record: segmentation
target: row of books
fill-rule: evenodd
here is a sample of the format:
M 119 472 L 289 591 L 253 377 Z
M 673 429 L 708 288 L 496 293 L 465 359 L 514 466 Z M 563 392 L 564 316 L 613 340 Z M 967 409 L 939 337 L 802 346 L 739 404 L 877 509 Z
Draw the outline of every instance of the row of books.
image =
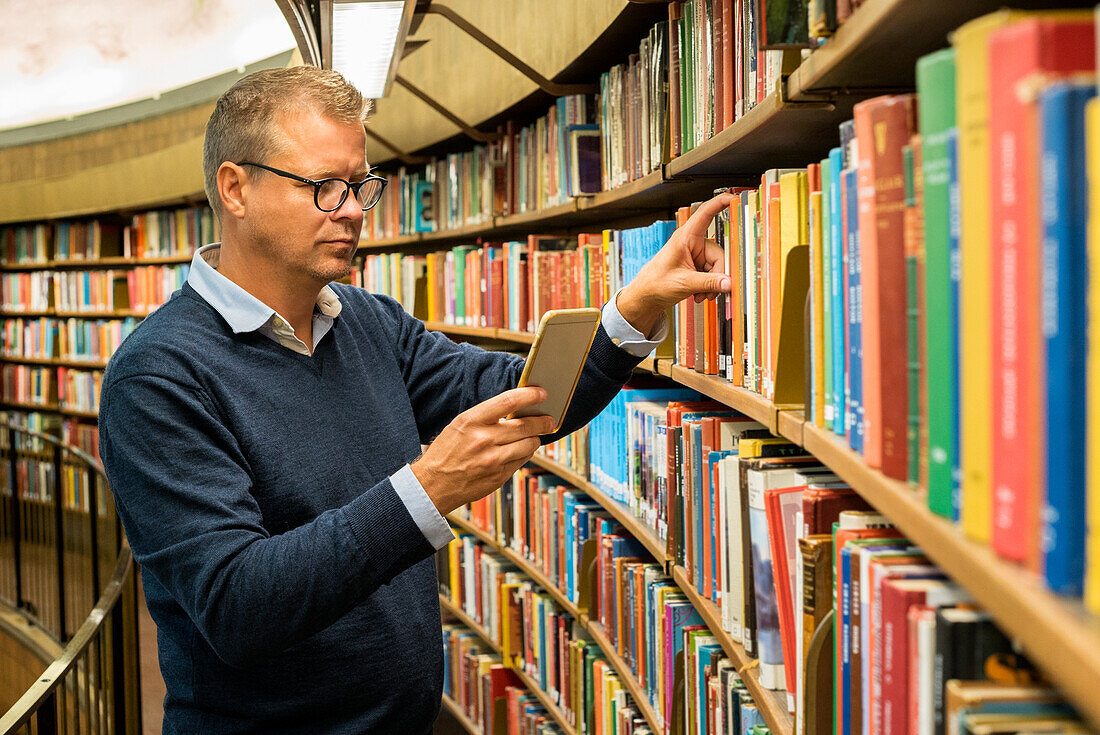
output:
M 3 308 L 12 311 L 42 311 L 54 308 L 64 311 L 99 312 L 127 309 L 139 311 L 150 310 L 163 303 L 186 282 L 189 264 L 169 266 L 139 266 L 127 269 L 110 269 L 90 271 L 41 271 L 0 274 L 0 285 L 3 291 Z
M 559 97 L 545 115 L 524 128 L 509 120 L 497 141 L 435 160 L 422 168 L 401 167 L 387 178 L 387 191 L 382 200 L 365 215 L 362 234 L 368 240 L 490 223 L 493 216 L 533 211 L 560 204 L 577 195 L 597 192 L 601 189 L 600 136 L 593 99 L 582 95 Z
M 4 364 L 0 369 L 2 375 L 3 401 L 9 403 L 31 404 L 38 405 L 49 405 L 53 396 L 52 387 L 52 377 L 50 368 L 25 365 Z
M 688 651 L 698 635 L 684 636 L 681 629 L 694 635 L 706 630 L 702 619 L 681 589 L 654 562 L 641 544 L 627 534 L 604 507 L 552 474 L 539 470 L 523 469 L 499 495 L 470 505 L 469 521 L 497 538 L 502 545 L 527 559 L 573 602 L 586 604 L 589 620 L 599 624 L 619 656 L 627 663 L 665 728 L 673 721 L 675 684 L 674 663 L 681 651 Z M 717 726 L 718 714 L 705 695 L 711 689 L 710 672 L 724 656 L 719 647 L 703 651 L 703 658 L 715 665 L 686 670 L 689 684 L 683 710 L 688 722 L 699 724 L 699 732 L 727 732 Z M 594 585 L 579 565 L 586 542 L 595 546 Z M 476 600 L 467 611 L 475 618 L 481 611 Z M 745 716 L 757 707 L 750 700 L 744 704 Z M 753 724 L 762 721 L 756 711 Z M 745 699 L 738 691 L 737 703 Z
M 600 76 L 600 94 L 594 98 L 577 95 L 559 98 L 546 115 L 525 128 L 509 120 L 499 141 L 434 161 L 422 169 L 400 168 L 391 178 L 387 197 L 367 215 L 363 237 L 374 239 L 488 223 L 493 216 L 535 211 L 559 204 L 571 197 L 612 189 L 641 177 L 716 135 L 773 93 L 783 73 L 788 73 L 800 62 L 799 48 L 811 48 L 849 17 L 856 2 L 779 3 L 772 3 L 765 12 L 759 3 L 746 0 L 683 0 L 669 4 L 669 19 L 654 26 L 629 57 Z
M 0 230 L 0 262 L 24 264 L 96 259 L 111 257 L 153 257 L 186 256 L 202 245 L 216 241 L 218 236 L 212 211 L 204 206 L 171 210 L 158 210 L 137 214 L 130 218 L 116 217 L 15 226 Z
M 443 623 L 444 674 L 443 694 L 452 700 L 469 720 L 477 725 L 482 733 L 496 733 L 505 732 L 509 735 L 561 735 L 562 731 L 538 699 L 529 692 L 512 670 L 502 663 L 500 656 L 489 650 L 484 641 L 472 631 L 459 624 Z M 500 714 L 504 715 L 504 728 L 500 720 Z M 500 712 L 500 704 L 504 704 L 504 713 Z
M 507 328 L 522 331 L 534 331 L 543 314 L 550 309 L 600 307 L 638 272 L 644 263 L 653 257 L 673 233 L 674 222 L 660 221 L 646 227 L 581 234 L 573 238 L 531 235 L 525 241 L 464 245 L 424 255 L 408 255 L 397 253 L 364 255 L 362 268 L 354 271 L 352 282 L 374 292 L 393 296 L 412 314 L 427 321 L 470 326 Z
M 583 636 L 583 629 L 570 614 L 560 609 L 553 597 L 519 572 L 501 555 L 477 541 L 472 535 L 463 534 L 439 556 L 440 592 L 485 628 L 492 640 L 500 646 L 503 665 L 526 673 L 559 709 L 571 726 L 589 732 L 616 732 L 606 725 L 609 718 L 625 723 L 628 731 L 649 733 L 640 714 L 595 644 Z
M 734 190 L 734 202 L 713 228 L 736 286 L 731 296 L 701 305 L 682 303 L 677 314 L 677 361 L 690 369 L 718 375 L 779 403 L 801 402 L 805 383 L 811 420 L 836 432 L 888 477 L 925 485 L 932 511 L 960 521 L 967 534 L 989 543 L 999 555 L 1041 573 L 1053 591 L 1080 596 L 1085 585 L 1087 430 L 1085 419 L 1088 267 L 1086 252 L 1085 108 L 1095 93 L 1094 84 L 1076 79 L 1095 70 L 1095 24 L 1088 10 L 1044 13 L 1003 12 L 977 19 L 954 34 L 954 47 L 920 59 L 917 70 L 919 95 L 891 95 L 860 102 L 828 158 L 802 169 L 769 169 L 758 188 Z M 1091 564 L 1089 605 L 1100 611 L 1100 563 Z M 803 328 L 810 332 L 810 372 L 802 374 Z M 1026 101 L 1010 91 L 1027 78 L 1038 80 Z M 808 328 L 801 306 L 809 293 Z
M 3 355 L 39 359 L 58 359 L 72 361 L 106 362 L 124 339 L 137 325 L 136 318 L 116 319 L 100 319 L 39 317 L 35 318 L 10 318 L 3 321 Z
M 711 402 L 660 402 L 651 398 L 624 406 L 633 427 L 618 430 L 629 437 L 634 483 L 628 486 L 628 504 L 642 518 L 638 502 L 655 502 L 664 488 L 669 554 L 698 592 L 718 605 L 723 631 L 760 661 L 760 684 L 789 693 L 788 704 L 801 723 L 818 717 L 815 732 L 832 731 L 832 716 L 853 718 L 842 732 L 880 733 L 902 727 L 911 732 L 942 733 L 957 709 L 946 709 L 950 678 L 980 683 L 950 685 L 969 693 L 962 698 L 972 710 L 1006 698 L 1023 702 L 1030 718 L 1050 718 L 1074 732 L 1080 726 L 1058 693 L 1033 683 L 1041 681 L 965 591 L 950 581 L 847 485 L 797 446 L 768 434 L 757 424 Z M 605 509 L 549 473 L 525 468 L 495 496 L 471 505 L 467 518 L 537 567 L 572 600 L 579 601 L 583 585 L 577 565 L 585 536 L 611 520 Z M 639 544 L 620 536 L 598 544 L 596 595 L 589 609 L 650 693 L 649 662 L 632 626 L 647 619 L 632 596 L 639 583 L 662 578 Z M 817 628 L 832 609 L 838 626 L 835 660 L 805 663 Z M 822 708 L 822 680 L 807 687 L 807 672 L 818 677 L 835 668 L 835 707 Z M 882 564 L 907 564 L 878 578 L 865 576 L 879 543 L 892 559 Z M 986 682 L 986 661 L 1013 672 Z M 874 598 L 880 591 L 889 616 L 876 617 Z M 850 539 L 887 539 L 853 541 L 848 561 L 840 552 Z M 861 613 L 848 595 L 863 592 Z M 865 563 L 860 560 L 863 546 L 873 547 Z M 932 679 L 937 666 L 951 675 Z M 909 610 L 917 601 L 928 609 Z M 884 717 L 898 718 L 884 726 Z
M 65 455 L 62 465 L 60 498 L 65 509 L 90 512 L 92 497 L 90 483 L 98 482 L 95 495 L 98 515 L 104 519 L 113 513 L 109 490 L 94 471 L 84 464 Z M 11 422 L 40 433 L 59 435 L 63 442 L 77 447 L 98 461 L 98 428 L 69 419 L 59 421 L 57 415 L 9 410 L 0 411 L 0 422 Z M 17 497 L 43 502 L 52 502 L 54 495 L 54 466 L 52 460 L 34 458 L 23 455 L 17 458 L 15 487 Z M 21 450 L 40 453 L 52 453 L 51 444 L 16 433 L 16 446 Z M 9 481 L 10 462 L 5 461 L 0 472 L 0 491 L 10 496 L 12 485 Z M 0 434 L 0 448 L 9 449 L 9 433 L 3 430 Z
M 57 367 L 57 388 L 58 404 L 60 408 L 98 413 L 101 387 L 103 375 L 103 370 L 84 370 L 62 367 Z

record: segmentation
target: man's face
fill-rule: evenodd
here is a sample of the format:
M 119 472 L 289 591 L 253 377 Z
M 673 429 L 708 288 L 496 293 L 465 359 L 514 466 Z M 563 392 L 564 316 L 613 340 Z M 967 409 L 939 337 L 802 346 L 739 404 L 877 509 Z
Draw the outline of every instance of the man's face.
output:
M 307 277 L 321 284 L 344 278 L 350 274 L 352 258 L 356 249 L 364 214 L 357 200 L 350 192 L 344 203 L 335 211 L 323 212 L 314 204 L 314 186 L 265 172 L 254 184 L 246 222 L 249 233 L 268 259 L 274 262 L 292 280 Z M 313 180 L 336 177 L 355 182 L 363 180 L 368 172 L 364 151 L 365 135 L 360 124 L 339 123 L 307 110 L 277 120 L 286 148 L 262 163 Z

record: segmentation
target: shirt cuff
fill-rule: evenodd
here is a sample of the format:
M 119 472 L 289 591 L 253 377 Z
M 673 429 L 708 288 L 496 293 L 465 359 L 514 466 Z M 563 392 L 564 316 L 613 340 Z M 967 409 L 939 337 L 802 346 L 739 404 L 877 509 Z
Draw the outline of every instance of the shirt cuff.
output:
M 666 314 L 662 313 L 654 327 L 654 334 L 652 339 L 648 339 L 624 319 L 617 308 L 616 301 L 619 291 L 604 305 L 602 312 L 602 323 L 608 335 L 614 344 L 630 354 L 640 358 L 648 355 L 664 341 L 668 334 L 669 328 L 669 321 Z
M 391 483 L 416 525 L 431 545 L 437 550 L 446 547 L 455 537 L 450 525 L 438 511 L 410 467 L 407 464 L 390 477 Z

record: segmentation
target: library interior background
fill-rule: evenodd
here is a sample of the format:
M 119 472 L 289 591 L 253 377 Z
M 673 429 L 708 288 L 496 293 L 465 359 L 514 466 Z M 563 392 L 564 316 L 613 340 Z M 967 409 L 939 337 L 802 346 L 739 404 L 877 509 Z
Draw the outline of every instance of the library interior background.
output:
M 366 211 L 345 284 L 390 298 L 437 339 L 526 357 L 548 311 L 604 307 L 667 246 L 694 231 L 695 266 L 727 274 L 727 289 L 667 309 L 667 333 L 637 364 L 622 390 L 584 427 L 543 445 L 494 493 L 441 515 L 455 538 L 436 547 L 425 648 L 394 647 L 383 655 L 422 663 L 438 732 L 478 735 L 961 735 L 1100 732 L 1100 104 L 1097 75 L 1100 8 L 1077 0 L 628 0 L 10 0 L 0 4 L 0 606 L 0 733 L 160 733 L 165 720 L 164 637 L 145 602 L 150 580 L 132 554 L 100 453 L 100 390 L 114 352 L 181 288 L 221 228 L 204 190 L 203 139 L 218 97 L 255 71 L 310 65 L 338 71 L 375 106 L 363 129 L 376 203 Z M 239 732 L 348 732 L 339 727 L 288 719 Z M 202 455 L 159 457 L 186 476 Z M 199 603 L 217 620 L 218 591 Z M 386 704 L 360 697 L 363 713 Z

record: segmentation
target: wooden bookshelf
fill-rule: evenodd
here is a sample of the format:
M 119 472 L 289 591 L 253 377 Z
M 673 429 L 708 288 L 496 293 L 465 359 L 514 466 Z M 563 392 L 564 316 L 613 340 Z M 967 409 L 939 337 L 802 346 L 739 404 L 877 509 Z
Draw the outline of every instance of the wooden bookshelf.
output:
M 667 568 L 669 559 L 666 553 L 666 544 L 639 519 L 635 517 L 629 508 L 613 499 L 582 476 L 571 469 L 540 454 L 536 454 L 532 459 L 533 463 L 551 472 L 581 490 L 611 513 L 631 535 L 641 542 L 653 557 L 662 567 Z
M 60 412 L 60 407 L 56 404 L 39 404 L 10 401 L 4 401 L 0 403 L 0 409 L 5 409 L 32 412 Z
M 105 361 L 91 360 L 86 361 L 82 360 L 72 360 L 57 358 L 45 358 L 27 357 L 15 355 L 0 355 L 0 361 L 21 364 L 60 367 L 68 367 L 81 369 L 100 370 L 105 369 L 107 364 Z
M 656 733 L 664 735 L 665 731 L 660 725 L 643 689 L 627 665 L 618 654 L 600 624 L 592 620 L 573 603 L 551 581 L 542 570 L 518 553 L 497 543 L 491 536 L 456 514 L 452 513 L 446 517 L 452 524 L 473 535 L 514 564 L 519 570 L 555 599 L 558 605 L 575 620 L 600 648 L 617 673 L 624 686 L 630 693 L 636 705 Z M 531 688 L 537 690 L 537 684 Z
M 517 675 L 530 691 L 540 702 L 566 735 L 577 735 L 574 727 L 570 725 L 567 718 L 561 709 L 530 675 L 520 669 L 514 669 Z
M 1053 683 L 1062 688 L 1092 726 L 1100 728 L 1100 697 L 1095 696 L 1100 678 L 1100 618 L 1085 611 L 1081 602 L 1062 598 L 1048 591 L 1034 574 L 996 556 L 988 546 L 967 538 L 958 526 L 928 510 L 925 494 L 909 484 L 889 479 L 865 463 L 860 455 L 852 451 L 841 437 L 807 422 L 801 425 L 802 446 L 844 479 L 877 509 L 883 513 L 953 579 L 966 588 L 1003 628 L 1022 645 L 1026 653 Z M 786 437 L 794 441 L 794 431 Z
M 447 710 L 459 723 L 466 731 L 472 735 L 482 735 L 481 728 L 468 718 L 456 702 L 443 693 L 441 702 Z
M 193 255 L 161 256 L 143 258 L 122 256 L 86 259 L 72 259 L 52 260 L 35 263 L 2 264 L 0 270 L 8 272 L 43 270 L 58 270 L 63 269 L 86 270 L 121 267 L 129 268 L 138 266 L 187 264 L 191 262 Z
M 664 725 L 663 718 L 660 718 L 649 701 L 647 693 L 638 681 L 626 661 L 621 657 L 601 624 L 597 622 L 590 621 L 587 627 L 589 633 L 604 653 L 607 660 L 618 675 L 619 680 L 631 695 L 634 704 L 638 709 L 654 733 L 661 735 L 668 732 Z
M 740 642 L 736 642 L 722 626 L 721 613 L 713 602 L 699 594 L 695 586 L 690 580 L 684 567 L 677 565 L 672 568 L 672 576 L 677 585 L 688 597 L 739 673 L 746 688 L 752 696 L 772 735 L 792 735 L 794 728 L 793 718 L 787 711 L 786 693 L 767 690 L 760 684 L 758 670 L 752 657 L 748 656 Z
M 50 309 L 40 310 L 21 310 L 10 308 L 0 309 L 0 317 L 21 318 L 29 318 L 55 316 L 54 310 Z
M 772 403 L 761 396 L 746 389 L 734 386 L 729 382 L 716 376 L 703 374 L 668 361 L 658 361 L 658 372 L 683 386 L 691 388 L 706 396 L 729 406 L 764 425 L 773 433 L 777 433 L 778 429 L 777 409 Z
M 452 615 L 469 628 L 483 640 L 486 644 L 490 646 L 495 653 L 502 654 L 501 646 L 494 640 L 487 629 L 463 611 L 461 607 L 453 602 L 443 594 L 439 594 L 439 600 L 442 609 Z

